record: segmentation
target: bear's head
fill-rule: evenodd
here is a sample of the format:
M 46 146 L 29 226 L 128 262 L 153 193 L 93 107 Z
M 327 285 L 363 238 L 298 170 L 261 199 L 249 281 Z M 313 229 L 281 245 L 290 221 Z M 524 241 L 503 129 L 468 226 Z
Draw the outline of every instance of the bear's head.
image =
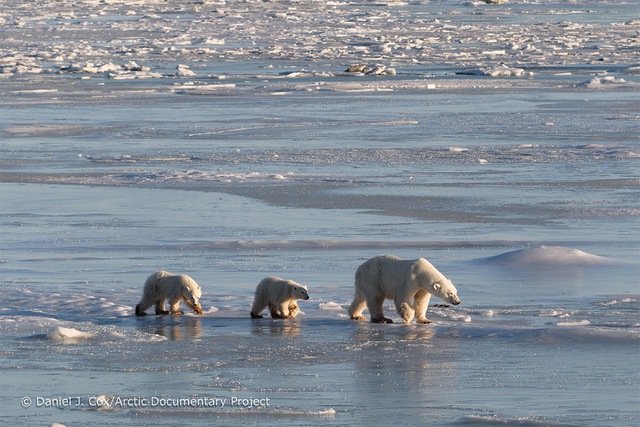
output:
M 185 303 L 188 307 L 194 311 L 199 314 L 203 314 L 203 311 L 199 302 L 200 297 L 201 299 L 202 292 L 200 287 L 195 281 L 191 280 L 184 284 L 183 295 Z
M 435 268 L 430 262 L 423 258 L 419 258 L 412 268 L 415 280 L 419 281 L 419 286 L 426 291 L 446 302 L 456 305 L 460 304 L 460 300 L 457 294 L 457 290 L 451 280 L 446 277 Z
M 457 294 L 457 290 L 449 278 L 443 277 L 443 279 L 438 281 L 432 285 L 433 290 L 432 294 L 435 295 L 441 299 L 454 305 L 459 305 L 461 302 Z
M 309 298 L 308 292 L 305 286 L 299 284 L 292 287 L 291 294 L 292 298 L 300 300 L 308 300 Z

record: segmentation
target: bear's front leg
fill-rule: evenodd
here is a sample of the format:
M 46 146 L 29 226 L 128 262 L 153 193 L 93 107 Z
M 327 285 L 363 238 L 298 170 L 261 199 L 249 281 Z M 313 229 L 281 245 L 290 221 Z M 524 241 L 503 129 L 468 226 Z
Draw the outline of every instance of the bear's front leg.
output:
M 205 313 L 202 309 L 201 305 L 198 303 L 194 304 L 190 302 L 188 298 L 184 297 L 183 300 L 186 306 L 190 308 L 192 310 L 197 314 L 201 315 Z
M 414 297 L 414 308 L 416 316 L 416 322 L 422 324 L 428 324 L 433 322 L 426 318 L 426 314 L 431 296 L 431 294 L 424 291 L 419 291 Z
M 413 320 L 415 313 L 414 309 L 406 302 L 400 302 L 396 301 L 396 308 L 397 312 L 403 320 L 404 323 L 407 324 Z
M 293 299 L 288 305 L 288 312 L 289 310 L 288 317 L 291 318 L 295 318 L 297 315 L 299 311 L 299 307 L 297 303 Z
M 290 304 L 288 300 L 281 302 L 278 306 L 278 311 L 281 315 L 282 318 L 290 318 L 294 317 L 291 312 L 290 309 Z

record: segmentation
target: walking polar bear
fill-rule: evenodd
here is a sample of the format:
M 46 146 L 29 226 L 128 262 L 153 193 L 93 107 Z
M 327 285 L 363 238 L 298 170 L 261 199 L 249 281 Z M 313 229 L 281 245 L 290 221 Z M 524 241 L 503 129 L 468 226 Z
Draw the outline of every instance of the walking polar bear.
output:
M 186 275 L 177 275 L 161 270 L 148 277 L 144 285 L 143 296 L 135 310 L 136 316 L 144 316 L 147 309 L 154 305 L 156 314 L 185 314 L 179 308 L 180 301 L 184 299 L 185 305 L 198 314 L 204 314 L 199 301 L 201 294 L 201 288 L 192 278 Z M 165 298 L 170 303 L 170 311 L 165 311 Z
M 371 315 L 371 323 L 392 323 L 391 319 L 385 318 L 383 314 L 383 303 L 386 298 L 394 301 L 397 312 L 405 323 L 410 323 L 415 315 L 417 323 L 432 323 L 426 317 L 430 296 L 434 295 L 449 303 L 456 305 L 460 304 L 456 289 L 452 282 L 438 271 L 430 262 L 423 258 L 408 260 L 393 256 L 386 255 L 372 258 L 358 267 L 355 277 L 355 292 L 354 299 L 348 310 L 351 319 L 358 320 L 366 320 L 362 313 L 367 306 Z
M 287 280 L 277 277 L 268 277 L 259 282 L 255 292 L 253 305 L 250 313 L 252 318 L 263 318 L 261 312 L 268 307 L 272 318 L 295 318 L 299 311 L 299 308 L 296 300 L 308 300 L 309 298 L 307 287 L 291 280 Z

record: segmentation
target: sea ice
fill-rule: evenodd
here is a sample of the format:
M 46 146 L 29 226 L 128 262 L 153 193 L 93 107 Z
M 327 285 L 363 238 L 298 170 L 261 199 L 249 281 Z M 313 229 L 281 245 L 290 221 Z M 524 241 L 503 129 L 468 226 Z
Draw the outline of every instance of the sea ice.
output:
M 555 325 L 562 327 L 582 326 L 587 326 L 591 324 L 591 322 L 587 320 L 582 320 L 578 321 L 575 321 L 559 322 Z
M 57 328 L 46 334 L 46 338 L 55 341 L 78 341 L 87 339 L 91 339 L 96 337 L 96 335 L 91 333 L 80 331 L 76 329 L 63 327 L 57 327 Z
M 587 253 L 577 249 L 557 246 L 547 246 L 543 245 L 539 247 L 523 249 L 505 253 L 487 259 L 488 263 L 499 265 L 547 265 L 551 266 L 556 265 L 599 265 L 611 263 L 614 261 L 607 258 Z

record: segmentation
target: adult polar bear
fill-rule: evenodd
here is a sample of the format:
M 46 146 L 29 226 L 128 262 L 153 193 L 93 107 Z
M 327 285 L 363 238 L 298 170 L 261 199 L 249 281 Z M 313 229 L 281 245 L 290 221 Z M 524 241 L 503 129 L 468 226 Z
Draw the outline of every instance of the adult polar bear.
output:
M 383 303 L 385 299 L 394 300 L 396 310 L 405 323 L 410 323 L 415 315 L 417 323 L 432 323 L 426 317 L 430 296 L 434 295 L 449 303 L 456 305 L 460 304 L 456 289 L 452 282 L 437 270 L 430 262 L 423 258 L 412 260 L 406 260 L 395 256 L 385 255 L 372 258 L 358 267 L 355 277 L 355 292 L 354 299 L 348 310 L 351 319 L 358 320 L 366 320 L 362 314 L 363 310 L 368 306 L 371 316 L 371 323 L 392 323 L 391 319 L 385 318 L 383 314 Z
M 192 310 L 198 314 L 204 314 L 199 301 L 201 294 L 201 288 L 192 278 L 186 275 L 176 275 L 163 270 L 160 270 L 148 277 L 144 285 L 143 296 L 140 302 L 136 307 L 135 312 L 137 316 L 144 316 L 147 309 L 154 305 L 156 314 L 185 314 L 179 310 L 179 301 L 184 300 L 185 304 Z M 170 311 L 165 311 L 165 298 L 170 303 Z

